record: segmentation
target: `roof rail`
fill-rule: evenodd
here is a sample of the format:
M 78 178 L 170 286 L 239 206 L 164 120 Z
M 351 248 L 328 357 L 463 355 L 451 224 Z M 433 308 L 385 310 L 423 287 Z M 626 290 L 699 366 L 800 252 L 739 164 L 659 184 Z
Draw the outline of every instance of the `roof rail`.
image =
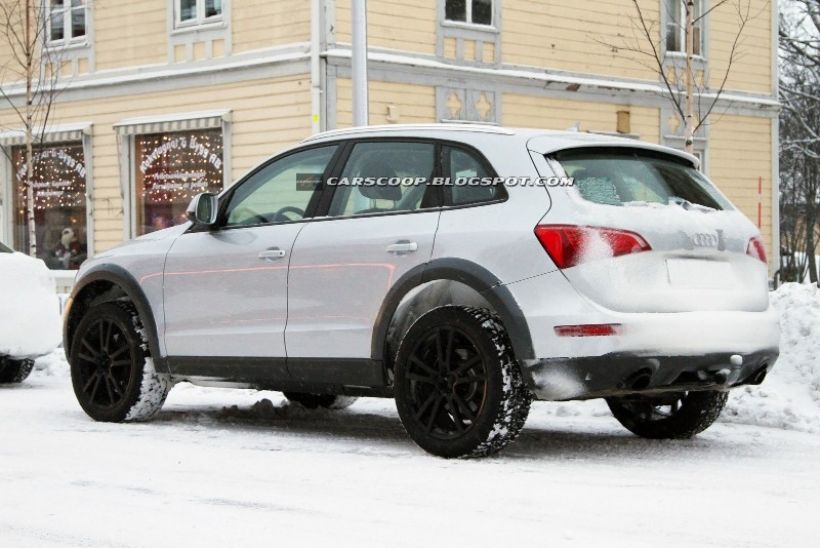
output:
M 329 137 L 349 135 L 353 135 L 377 131 L 380 132 L 387 132 L 413 130 L 424 130 L 433 131 L 437 130 L 491 133 L 502 135 L 515 135 L 514 131 L 494 125 L 475 123 L 433 123 L 429 124 L 398 124 L 362 126 L 350 128 L 330 130 L 307 137 L 301 142 L 305 143 Z

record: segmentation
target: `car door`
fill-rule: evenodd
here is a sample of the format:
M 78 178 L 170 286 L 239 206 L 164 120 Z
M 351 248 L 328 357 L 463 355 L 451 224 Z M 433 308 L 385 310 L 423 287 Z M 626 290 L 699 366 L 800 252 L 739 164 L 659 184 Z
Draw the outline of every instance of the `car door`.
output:
M 300 150 L 275 159 L 259 168 L 221 197 L 220 213 L 217 228 L 210 230 L 193 229 L 178 238 L 168 253 L 164 270 L 165 342 L 169 357 L 281 357 L 283 370 L 285 357 L 284 332 L 287 313 L 287 268 L 294 241 L 317 205 L 321 180 L 339 146 L 333 145 Z
M 304 226 L 294 246 L 289 274 L 288 323 L 286 333 L 289 372 L 294 379 L 309 380 L 317 375 L 326 381 L 329 374 L 335 382 L 356 384 L 358 374 L 367 375 L 373 329 L 380 308 L 389 289 L 409 270 L 430 260 L 439 214 L 435 188 L 422 184 L 354 184 L 357 178 L 384 182 L 414 179 L 428 181 L 439 172 L 440 147 L 432 142 L 383 140 L 354 142 L 348 145 L 349 155 L 327 206 L 327 216 Z M 333 358 L 333 372 L 322 362 L 329 358 Z

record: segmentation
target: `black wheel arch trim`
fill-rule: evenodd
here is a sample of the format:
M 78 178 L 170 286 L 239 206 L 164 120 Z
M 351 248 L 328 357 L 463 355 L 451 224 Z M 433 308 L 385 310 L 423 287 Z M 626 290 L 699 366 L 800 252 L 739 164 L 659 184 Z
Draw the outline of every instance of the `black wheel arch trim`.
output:
M 121 288 L 134 305 L 138 313 L 147 337 L 151 356 L 157 369 L 167 370 L 167 366 L 160 350 L 158 332 L 152 309 L 144 292 L 133 275 L 121 266 L 109 264 L 100 264 L 93 267 L 84 273 L 71 292 L 71 306 L 66 312 L 63 324 L 63 343 L 66 355 L 70 355 L 71 347 L 71 341 L 69 337 L 69 326 L 75 299 L 87 286 L 95 282 L 103 281 L 111 283 Z
M 516 359 L 521 360 L 535 359 L 530 331 L 523 312 L 510 291 L 498 278 L 485 268 L 469 260 L 454 258 L 442 258 L 433 260 L 415 267 L 403 275 L 389 290 L 377 315 L 372 338 L 371 358 L 389 365 L 391 358 L 385 355 L 388 330 L 395 313 L 404 297 L 415 287 L 436 280 L 450 280 L 462 283 L 475 290 L 485 298 L 496 311 L 508 333 Z

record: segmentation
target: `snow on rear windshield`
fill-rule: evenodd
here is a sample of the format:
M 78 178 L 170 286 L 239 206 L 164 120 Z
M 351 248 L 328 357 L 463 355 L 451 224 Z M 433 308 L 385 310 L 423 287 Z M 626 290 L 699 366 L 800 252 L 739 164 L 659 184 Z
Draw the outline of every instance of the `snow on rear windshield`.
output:
M 9 248 L 5 246 L 1 241 L 0 244 L 0 253 L 12 253 L 13 251 Z
M 631 203 L 664 204 L 694 204 L 718 210 L 731 209 L 729 202 L 717 192 L 710 182 L 697 170 L 683 160 L 659 154 L 631 151 L 609 151 L 573 150 L 558 153 L 556 157 L 569 177 L 573 177 L 578 191 L 584 199 L 601 204 L 620 206 Z

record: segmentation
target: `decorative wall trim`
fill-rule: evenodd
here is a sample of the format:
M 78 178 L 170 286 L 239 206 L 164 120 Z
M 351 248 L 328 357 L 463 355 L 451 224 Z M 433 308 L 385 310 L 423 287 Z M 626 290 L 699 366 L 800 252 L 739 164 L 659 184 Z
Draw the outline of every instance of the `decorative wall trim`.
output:
M 663 95 L 664 89 L 661 84 L 647 81 L 609 78 L 507 65 L 497 68 L 448 64 L 429 57 L 402 55 L 372 48 L 368 55 L 370 76 L 374 80 L 493 90 L 570 99 L 581 101 L 616 103 L 626 105 L 661 107 L 669 103 Z M 718 101 L 721 112 L 769 117 L 778 116 L 779 102 L 770 96 L 737 92 L 725 92 Z M 337 67 L 337 76 L 344 78 L 350 77 L 350 50 L 345 48 L 334 48 L 325 53 L 328 63 Z M 714 93 L 705 93 L 704 99 L 714 98 Z
M 60 101 L 80 100 L 186 88 L 196 85 L 229 83 L 251 79 L 267 78 L 309 72 L 309 43 L 303 42 L 262 50 L 191 64 L 170 66 L 165 64 L 103 71 L 99 71 L 94 74 L 75 78 L 68 82 L 58 82 L 56 88 L 60 93 Z M 21 83 L 6 87 L 6 94 L 17 104 L 24 99 L 25 87 Z
M 438 121 L 472 121 L 492 123 L 498 123 L 498 106 L 500 95 L 495 90 L 441 86 L 436 86 L 436 112 Z

